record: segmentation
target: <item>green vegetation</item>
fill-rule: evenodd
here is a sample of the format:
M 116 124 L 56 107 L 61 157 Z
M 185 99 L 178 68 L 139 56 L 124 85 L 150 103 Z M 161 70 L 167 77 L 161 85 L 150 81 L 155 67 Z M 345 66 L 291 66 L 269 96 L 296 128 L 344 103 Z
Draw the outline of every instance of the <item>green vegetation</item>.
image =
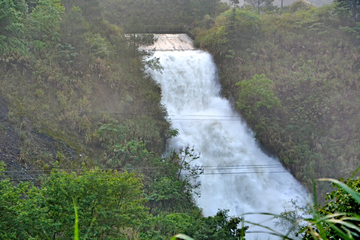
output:
M 187 159 L 197 158 L 191 149 L 177 149 L 178 153 L 169 153 L 164 158 L 165 139 L 177 135 L 176 130 L 171 130 L 165 118 L 167 114 L 160 102 L 160 89 L 144 71 L 145 64 L 162 71 L 156 59 L 151 62 L 144 61 L 145 52 L 138 51 L 139 44 L 150 44 L 155 40 L 152 34 L 142 36 L 126 35 L 119 26 L 128 26 L 135 18 L 116 19 L 118 26 L 109 23 L 106 19 L 118 5 L 124 4 L 128 12 L 135 14 L 138 4 L 145 1 L 120 1 L 74 0 L 70 1 L 50 0 L 5 0 L 0 2 L 0 161 L 4 161 L 10 171 L 1 172 L 0 194 L 1 239 L 71 239 L 74 233 L 74 203 L 78 214 L 78 238 L 101 239 L 147 239 L 152 233 L 159 239 L 167 239 L 193 225 L 193 221 L 205 221 L 194 203 L 194 196 L 197 186 L 190 183 L 201 174 L 201 169 L 191 169 Z M 208 14 L 208 6 L 199 5 L 197 0 L 183 6 L 184 10 L 198 4 L 191 16 Z M 165 11 L 171 9 L 174 4 L 170 1 L 163 9 L 148 2 L 153 10 Z M 141 19 L 152 25 L 156 25 L 165 19 Z M 174 226 L 158 231 L 169 218 Z M 181 177 L 181 171 L 190 171 L 188 175 Z M 11 180 L 20 180 L 19 184 L 12 185 Z M 119 169 L 111 171 L 103 171 L 98 169 Z M 211 1 L 214 6 L 214 15 L 217 1 Z M 194 20 L 187 19 L 188 25 Z M 186 216 L 184 221 L 178 216 Z M 214 229 L 214 234 L 222 229 Z M 20 182 L 26 180 L 33 182 Z
M 74 234 L 74 220 L 75 222 L 75 236 L 87 239 L 169 239 L 177 233 L 182 232 L 193 235 L 198 239 L 217 239 L 221 238 L 236 239 L 239 234 L 244 235 L 247 227 L 239 230 L 237 224 L 241 222 L 241 218 L 229 218 L 226 211 L 219 211 L 216 216 L 204 218 L 199 209 L 193 207 L 191 212 L 184 213 L 171 211 L 167 208 L 159 208 L 158 213 L 154 214 L 154 207 L 159 200 L 154 200 L 150 205 L 150 215 L 147 203 L 147 194 L 143 188 L 146 177 L 125 171 L 121 173 L 114 170 L 103 171 L 97 168 L 91 170 L 81 169 L 77 171 L 67 172 L 54 168 L 49 174 L 40 178 L 36 186 L 30 182 L 24 182 L 14 185 L 6 176 L 4 164 L 0 162 L 0 219 L 0 238 L 5 239 L 71 239 Z M 176 205 L 185 200 L 178 196 L 174 196 L 163 200 L 169 204 L 177 199 Z
M 73 168 L 83 162 L 89 166 L 101 164 L 106 165 L 107 155 L 103 150 L 104 139 L 96 138 L 104 125 L 115 122 L 124 129 L 122 139 L 118 144 L 137 139 L 145 143 L 147 148 L 159 154 L 164 150 L 163 139 L 169 126 L 164 119 L 166 112 L 160 104 L 160 90 L 142 70 L 145 64 L 142 59 L 144 54 L 133 49 L 121 29 L 96 16 L 95 12 L 100 11 L 99 1 L 71 1 L 67 2 L 42 0 L 30 2 L 28 6 L 24 1 L 2 1 L 8 7 L 1 10 L 8 13 L 1 18 L 2 23 L 9 32 L 2 32 L 5 40 L 0 50 L 1 54 L 0 62 L 1 80 L 0 94 L 6 103 L 8 108 L 6 117 L 20 136 L 21 159 L 26 163 L 50 167 L 57 157 L 62 168 Z M 21 28 L 20 34 L 15 35 L 14 27 Z M 88 14 L 94 14 L 94 18 L 90 18 Z
M 358 93 L 359 63 L 359 43 L 356 29 L 357 23 L 353 21 L 349 9 L 338 3 L 317 8 L 303 1 L 296 1 L 293 5 L 269 12 L 263 12 L 259 15 L 256 10 L 249 7 L 232 9 L 220 14 L 208 30 L 201 23 L 192 30 L 197 46 L 212 53 L 219 69 L 220 79 L 224 96 L 235 98 L 239 111 L 254 131 L 259 142 L 272 154 L 276 155 L 295 177 L 311 190 L 313 180 L 322 177 L 350 177 L 350 174 L 358 165 L 360 147 L 358 143 L 359 136 L 360 98 Z M 323 198 L 330 187 L 324 183 L 319 183 L 318 191 Z
M 1 0 L 0 5 L 0 160 L 5 162 L 9 170 L 28 170 L 21 173 L 6 171 L 0 165 L 0 237 L 6 239 L 71 239 L 74 234 L 75 208 L 77 212 L 79 238 L 104 239 L 169 239 L 180 232 L 196 239 L 236 239 L 244 237 L 247 228 L 243 218 L 227 216 L 227 210 L 221 210 L 213 217 L 204 218 L 194 202 L 198 185 L 191 184 L 202 172 L 201 168 L 191 168 L 188 162 L 197 158 L 192 149 L 187 148 L 165 153 L 165 139 L 176 136 L 177 131 L 170 129 L 165 119 L 167 113 L 160 103 L 160 89 L 144 71 L 145 64 L 162 71 L 156 59 L 150 63 L 143 60 L 146 53 L 138 51 L 139 44 L 151 44 L 154 35 L 123 34 L 149 31 L 191 31 L 198 46 L 212 53 L 219 69 L 223 95 L 235 99 L 236 107 L 254 131 L 259 142 L 272 154 L 276 154 L 297 179 L 311 190 L 315 177 L 348 177 L 358 164 L 360 128 L 359 61 L 360 57 L 358 11 L 358 1 L 343 1 L 319 8 L 301 0 L 281 9 L 274 8 L 268 1 L 260 1 L 265 6 L 249 6 L 231 9 L 217 0 L 193 0 L 185 1 L 163 0 L 65 0 Z M 312 208 L 313 218 L 307 220 L 311 227 L 298 230 L 307 238 L 327 239 L 336 236 L 346 240 L 357 234 L 359 196 L 337 181 L 342 188 L 327 195 L 329 201 L 322 207 Z M 358 193 L 359 181 L 355 179 L 344 182 Z M 322 197 L 329 188 L 322 182 L 318 188 Z M 184 177 L 180 173 L 184 171 L 191 173 Z M 21 180 L 14 185 L 10 179 Z
M 331 182 L 338 189 L 326 195 L 326 204 L 323 206 L 317 205 L 315 196 L 315 205 L 309 204 L 305 207 L 298 207 L 295 201 L 293 204 L 295 210 L 282 213 L 281 215 L 276 215 L 269 213 L 265 213 L 278 219 L 277 226 L 283 227 L 283 234 L 274 229 L 261 224 L 244 221 L 245 223 L 254 224 L 265 230 L 261 232 L 277 236 L 283 239 L 298 239 L 300 238 L 305 240 L 318 239 L 324 240 L 331 239 L 341 239 L 343 240 L 358 239 L 360 232 L 359 224 L 360 219 L 358 206 L 360 202 L 360 192 L 358 187 L 360 179 L 358 178 L 351 178 L 344 182 L 325 178 L 327 179 L 318 179 L 321 181 Z
M 259 119 L 256 120 L 254 112 L 259 112 L 257 111 L 266 112 L 267 110 L 267 117 L 272 113 L 274 108 L 280 108 L 280 102 L 278 98 L 274 94 L 273 89 L 273 82 L 265 77 L 265 75 L 260 75 L 255 74 L 254 78 L 247 81 L 242 81 L 236 84 L 240 89 L 237 105 L 237 107 L 244 115 L 248 122 L 255 122 L 259 121 Z M 258 128 L 265 127 L 257 123 L 255 130 L 257 132 L 262 130 Z M 266 119 L 260 119 L 260 123 L 261 122 L 266 122 Z
M 137 227 L 141 221 L 147 217 L 147 208 L 143 205 L 145 201 L 143 193 L 141 180 L 132 173 L 118 173 L 114 171 L 101 171 L 97 169 L 89 171 L 67 173 L 56 170 L 52 171 L 49 177 L 45 178 L 40 189 L 28 182 L 21 183 L 15 187 L 9 180 L 1 180 L 1 230 L 0 235 L 2 239 L 38 239 L 42 238 L 71 239 L 74 233 L 73 229 L 74 223 L 74 201 L 78 207 L 79 229 L 80 235 L 85 236 L 89 239 L 111 239 L 118 238 L 123 231 Z
M 333 183 L 333 186 L 338 189 L 326 195 L 327 203 L 323 206 L 317 208 L 316 216 L 325 220 L 321 228 L 319 228 L 319 235 L 340 239 L 349 239 L 352 235 L 354 238 L 359 237 L 360 232 L 359 225 L 360 220 L 359 216 L 360 196 L 359 192 L 360 178 L 355 178 L 353 179 L 349 179 L 343 182 L 330 179 Z M 315 235 L 314 233 L 307 231 L 304 238 L 308 238 Z M 323 180 L 330 181 L 327 178 Z
M 194 21 L 202 20 L 206 15 L 211 16 L 215 16 L 222 12 L 228 8 L 224 3 L 220 4 L 220 0 L 189 0 L 185 1 L 179 0 L 149 0 L 145 1 L 139 0 L 108 0 L 101 2 L 101 6 L 104 8 L 103 17 L 113 24 L 123 27 L 126 32 L 145 32 L 150 30 L 152 32 L 169 32 L 188 31 L 194 23 Z
M 145 64 L 161 72 L 161 67 L 156 60 L 147 63 L 144 58 L 148 53 L 138 51 L 139 44 L 151 44 L 154 40 L 153 35 L 126 35 L 121 27 L 134 29 L 142 21 L 150 26 L 165 22 L 165 18 L 145 18 L 150 8 L 154 12 L 153 16 L 164 16 L 160 12 L 173 11 L 173 24 L 181 18 L 185 20 L 176 23 L 189 25 L 207 14 L 215 15 L 227 7 L 215 1 L 190 1 L 181 7 L 172 1 L 160 5 L 155 1 L 120 1 L 74 0 L 70 1 L 50 0 L 0 0 L 0 145 L 1 151 L 0 160 L 6 163 L 8 171 L 1 164 L 0 183 L 0 239 L 69 239 L 74 238 L 101 239 L 169 239 L 177 233 L 189 233 L 206 238 L 220 236 L 235 236 L 238 232 L 236 224 L 241 218 L 230 218 L 225 211 L 220 211 L 217 216 L 204 218 L 194 202 L 198 184 L 192 184 L 201 173 L 202 169 L 190 167 L 189 161 L 198 158 L 192 149 L 186 148 L 164 154 L 166 138 L 175 137 L 178 131 L 170 129 L 165 117 L 167 113 L 160 103 L 160 89 L 149 76 L 144 73 Z M 114 12 L 122 4 L 133 17 Z M 145 7 L 140 12 L 139 3 Z

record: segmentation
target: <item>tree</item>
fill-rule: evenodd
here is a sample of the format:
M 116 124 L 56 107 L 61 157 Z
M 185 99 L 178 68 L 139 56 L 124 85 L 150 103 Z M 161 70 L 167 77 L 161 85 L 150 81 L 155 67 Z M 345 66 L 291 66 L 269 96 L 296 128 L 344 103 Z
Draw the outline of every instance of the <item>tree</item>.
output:
M 82 170 L 70 173 L 55 169 L 50 175 L 42 179 L 43 184 L 38 188 L 28 181 L 14 186 L 8 178 L 0 182 L 0 239 L 72 239 L 74 223 L 74 201 L 78 209 L 80 234 L 88 239 L 112 239 L 120 237 L 124 229 L 136 230 L 142 221 L 148 217 L 148 210 L 144 205 L 146 201 L 143 194 L 141 179 L 133 173 L 121 173 L 114 171 L 103 171 L 98 169 L 88 170 Z M 4 170 L 4 166 L 0 164 L 0 175 Z
M 245 0 L 246 3 L 255 9 L 257 9 L 257 10 L 260 15 L 261 10 L 270 10 L 273 5 L 274 0 Z
M 245 233 L 249 226 L 238 226 L 244 220 L 239 217 L 229 217 L 228 214 L 229 210 L 220 210 L 220 208 L 215 216 L 211 216 L 204 218 L 198 218 L 193 224 L 189 225 L 185 231 L 185 234 L 191 236 L 195 239 L 205 239 L 212 240 L 223 239 L 232 240 L 245 239 Z
M 255 113 L 260 110 L 265 111 L 280 106 L 280 101 L 275 95 L 272 89 L 273 87 L 273 82 L 266 78 L 265 74 L 259 75 L 255 74 L 253 78 L 247 81 L 242 81 L 235 84 L 240 87 L 239 97 L 237 103 L 237 108 L 243 113 L 246 118 L 250 120 L 254 120 L 256 115 Z
M 46 179 L 42 187 L 44 196 L 46 196 L 46 200 L 45 204 L 48 209 L 47 216 L 54 221 L 55 226 L 51 231 L 51 235 L 57 235 L 59 239 L 70 239 L 73 235 L 74 209 L 73 202 L 75 202 L 78 208 L 79 220 L 79 230 L 81 235 L 86 236 L 90 239 L 106 239 L 118 236 L 121 229 L 126 228 L 131 228 L 136 229 L 140 222 L 147 217 L 147 210 L 144 206 L 145 200 L 143 194 L 141 179 L 136 177 L 134 173 L 121 173 L 114 171 L 104 171 L 97 169 L 80 172 L 82 174 L 68 173 L 58 170 L 53 170 L 49 178 Z
M 72 10 L 74 6 L 75 7 L 79 7 L 84 18 L 89 22 L 94 22 L 98 21 L 101 17 L 101 13 L 100 0 L 61 0 L 62 5 L 65 7 L 65 11 L 67 12 Z
M 46 206 L 44 206 L 44 197 L 41 190 L 37 188 L 30 182 L 21 182 L 15 185 L 8 179 L 6 177 L 4 173 L 5 169 L 5 164 L 0 161 L 0 220 L 0 239 L 28 239 L 32 237 L 44 238 L 48 238 L 47 230 L 52 227 L 52 220 L 46 217 Z
M 27 34 L 29 39 L 32 43 L 32 51 L 41 54 L 48 55 L 48 52 L 54 49 L 55 44 L 60 42 L 60 27 L 61 15 L 63 14 L 64 10 L 59 0 L 49 1 L 51 0 L 40 0 L 37 5 L 30 14 L 29 18 L 29 22 L 27 28 Z
M 0 2 L 0 56 L 4 54 L 8 54 L 16 52 L 24 55 L 27 51 L 27 49 L 24 37 L 24 23 L 26 16 L 27 10 L 27 6 L 24 0 L 4 0 Z
M 337 0 L 337 2 L 339 2 L 341 7 L 345 8 L 346 10 L 350 12 L 351 17 L 354 22 L 358 22 L 359 17 L 360 13 L 360 0 Z
M 142 239 L 166 239 L 178 233 L 183 233 L 197 240 L 216 240 L 221 239 L 232 240 L 245 239 L 245 233 L 249 226 L 241 226 L 242 218 L 238 217 L 228 217 L 228 210 L 219 210 L 215 216 L 203 217 L 200 211 L 195 211 L 186 214 L 182 213 L 163 213 L 150 218 L 141 225 L 142 233 L 141 235 Z
M 154 35 L 155 34 L 142 34 L 132 33 L 127 36 L 129 36 L 128 40 L 129 39 L 130 46 L 132 46 L 134 57 L 138 52 L 138 48 L 141 46 L 148 46 L 153 45 L 156 41 L 157 40 Z
M 238 6 L 236 5 L 239 4 L 239 0 L 231 0 L 231 3 L 233 4 L 233 8 L 234 7 Z
M 257 36 L 259 32 L 259 28 L 260 18 L 257 14 L 249 11 L 245 11 L 239 8 L 234 9 L 225 12 L 223 16 L 226 16 L 226 20 L 225 24 L 226 28 L 226 37 L 228 40 L 228 48 L 234 51 L 238 51 L 243 49 L 247 49 L 251 43 L 253 43 Z M 233 56 L 233 53 L 229 54 Z
M 199 166 L 190 163 L 199 158 L 192 148 L 187 147 L 177 152 L 174 151 L 166 155 L 166 157 L 161 159 L 159 158 L 153 158 L 154 164 L 158 169 L 158 171 L 152 174 L 152 183 L 149 187 L 148 194 L 149 203 L 152 209 L 158 208 L 164 211 L 174 211 L 187 212 L 192 211 L 195 207 L 194 196 L 198 196 L 201 194 L 197 191 L 200 184 L 197 180 L 199 176 L 203 173 L 203 169 Z

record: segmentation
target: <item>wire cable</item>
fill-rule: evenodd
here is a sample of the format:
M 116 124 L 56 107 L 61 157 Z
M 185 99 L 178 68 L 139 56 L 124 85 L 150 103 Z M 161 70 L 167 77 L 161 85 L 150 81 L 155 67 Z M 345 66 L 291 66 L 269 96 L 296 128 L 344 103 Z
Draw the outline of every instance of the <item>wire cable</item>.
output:
M 198 173 L 198 176 L 224 175 L 236 175 L 257 174 L 269 174 L 290 173 L 284 169 L 275 170 L 275 171 L 250 171 L 222 172 L 206 172 Z M 6 173 L 13 172 L 11 173 L 18 172 L 25 174 L 21 176 L 17 175 L 13 176 L 6 175 L 4 176 L 0 176 L 0 179 L 8 179 L 11 181 L 34 181 L 39 180 L 38 178 L 42 176 L 52 176 L 48 173 L 41 172 L 37 173 L 30 173 L 30 174 L 19 171 L 6 171 L 2 173 Z M 135 171 L 140 169 L 135 169 L 133 170 L 135 173 L 144 174 L 148 173 L 156 169 L 146 168 L 142 168 L 143 170 L 139 172 Z M 96 177 L 92 176 L 88 176 L 79 174 L 81 177 L 96 178 L 102 178 L 115 177 L 113 176 L 102 176 L 100 175 Z M 186 173 L 180 173 L 181 176 L 194 176 L 191 173 L 187 174 L 185 169 L 184 171 Z M 123 169 L 115 169 L 116 170 L 123 170 L 120 172 L 123 172 L 127 169 L 121 168 Z M 204 169 L 200 169 L 197 171 L 201 171 Z M 85 171 L 82 168 L 81 171 Z M 97 174 L 101 174 L 103 172 L 101 172 Z M 109 170 L 113 170 L 113 169 L 109 169 Z M 50 171 L 52 170 L 48 170 L 46 171 Z M 120 177 L 122 176 L 117 176 Z
M 280 163 L 278 164 L 270 164 L 258 165 L 260 164 L 254 165 L 236 165 L 218 166 L 204 165 L 206 166 L 200 165 L 193 165 L 190 167 L 197 167 L 205 169 L 213 170 L 230 169 L 247 169 L 260 168 L 262 169 L 283 168 L 281 164 Z M 36 170 L 30 169 L 28 170 L 20 170 L 16 171 L 10 170 L 2 171 L 5 173 L 16 173 L 37 172 L 50 172 L 54 170 Z M 117 170 L 124 171 L 122 170 L 127 170 L 130 168 L 106 168 L 100 169 L 95 169 L 101 171 Z M 154 170 L 158 169 L 162 169 L 165 167 L 136 167 L 132 168 L 135 170 L 142 169 L 154 169 Z M 77 168 L 79 169 L 58 169 L 56 170 L 63 171 L 85 171 L 88 169 Z

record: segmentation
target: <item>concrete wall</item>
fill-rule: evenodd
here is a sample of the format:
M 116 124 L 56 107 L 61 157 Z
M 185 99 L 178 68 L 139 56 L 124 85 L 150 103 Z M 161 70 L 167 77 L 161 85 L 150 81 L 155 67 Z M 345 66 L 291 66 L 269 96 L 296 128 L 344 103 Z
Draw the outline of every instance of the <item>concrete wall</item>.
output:
M 141 46 L 140 49 L 142 50 L 146 50 L 167 51 L 177 51 L 194 50 L 193 41 L 187 34 L 154 34 L 154 35 L 157 40 L 154 45 L 148 46 Z

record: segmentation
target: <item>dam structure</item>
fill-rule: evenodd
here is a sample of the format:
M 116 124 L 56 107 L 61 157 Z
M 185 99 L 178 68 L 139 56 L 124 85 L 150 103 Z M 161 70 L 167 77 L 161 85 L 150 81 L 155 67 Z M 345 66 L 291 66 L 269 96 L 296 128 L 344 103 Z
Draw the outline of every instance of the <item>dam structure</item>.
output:
M 292 206 L 291 201 L 296 201 L 300 204 L 305 204 L 308 195 L 305 190 L 296 180 L 281 164 L 278 159 L 270 157 L 263 153 L 255 139 L 253 133 L 239 115 L 229 101 L 221 96 L 221 87 L 218 80 L 217 68 L 210 54 L 194 48 L 191 38 L 165 34 L 157 37 L 158 41 L 148 49 L 155 49 L 153 57 L 159 58 L 163 70 L 159 71 L 148 69 L 149 73 L 162 89 L 162 103 L 167 109 L 172 129 L 178 129 L 179 135 L 168 140 L 168 150 L 174 150 L 183 149 L 187 147 L 193 148 L 200 157 L 191 163 L 201 166 L 204 172 L 200 177 L 200 197 L 196 199 L 197 203 L 205 216 L 215 215 L 219 209 L 229 209 L 229 216 L 240 216 L 247 213 L 268 213 L 279 214 L 286 209 L 291 210 Z M 245 220 L 260 223 L 266 221 L 269 217 L 261 214 L 245 215 Z M 251 226 L 248 231 L 257 231 L 261 229 Z M 274 226 L 272 222 L 267 226 Z M 263 237 L 269 238 L 270 234 Z
M 193 41 L 186 33 L 182 33 L 180 34 L 154 34 L 154 36 L 156 40 L 154 44 L 153 45 L 145 46 L 141 46 L 140 49 L 141 50 L 153 51 L 151 50 L 159 51 L 187 51 L 196 50 L 193 45 Z

